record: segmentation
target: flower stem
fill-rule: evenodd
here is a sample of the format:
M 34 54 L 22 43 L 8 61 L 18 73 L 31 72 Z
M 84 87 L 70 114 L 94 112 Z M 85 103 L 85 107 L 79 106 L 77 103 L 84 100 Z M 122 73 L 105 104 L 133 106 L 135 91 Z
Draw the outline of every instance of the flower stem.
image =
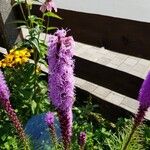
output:
M 27 21 L 23 8 L 21 3 L 19 4 L 23 17 L 26 22 L 27 22 Z
M 48 33 L 48 29 L 50 22 L 50 18 L 48 16 L 48 20 L 47 23 L 45 36 L 44 41 L 45 44 L 46 42 L 47 35 Z
M 128 146 L 131 140 L 133 135 L 135 132 L 137 128 L 137 126 L 135 125 L 133 125 L 132 129 L 129 135 L 127 140 L 122 149 L 123 150 L 128 150 Z
M 23 148 L 26 150 L 30 150 L 29 143 L 29 142 L 26 136 L 23 128 L 22 125 L 19 120 L 14 110 L 11 105 L 9 100 L 3 102 L 3 106 L 5 110 L 6 111 L 9 118 L 13 123 L 13 124 L 21 139 L 22 140 L 25 147 Z

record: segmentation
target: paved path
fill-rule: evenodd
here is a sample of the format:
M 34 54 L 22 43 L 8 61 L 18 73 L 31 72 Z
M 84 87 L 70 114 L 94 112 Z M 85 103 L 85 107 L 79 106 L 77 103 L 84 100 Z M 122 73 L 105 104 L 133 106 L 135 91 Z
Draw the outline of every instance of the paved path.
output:
M 146 75 L 150 69 L 150 61 L 144 59 L 131 56 L 110 51 L 103 48 L 100 48 L 93 46 L 77 42 L 76 43 L 76 47 L 75 51 L 77 56 L 91 61 L 108 67 L 122 71 L 144 79 Z M 137 100 L 131 98 L 113 91 L 111 91 L 111 90 L 95 84 L 80 78 L 76 77 L 76 86 L 87 91 L 88 92 L 106 101 L 121 107 L 133 113 L 136 113 L 139 104 Z M 145 118 L 149 119 L 150 121 L 150 110 L 149 110 Z
M 85 44 L 78 42 L 76 42 L 75 53 L 75 55 L 79 57 L 96 63 L 102 65 L 133 75 L 143 79 L 147 76 L 146 75 L 150 69 L 150 61 L 145 59 L 140 58 L 119 53 L 104 49 L 103 47 L 101 48 Z M 133 113 L 136 113 L 139 104 L 137 100 L 131 98 L 103 87 L 80 78 L 76 77 L 75 78 L 76 83 L 75 81 L 76 86 L 108 102 L 116 105 Z M 150 121 L 150 109 L 147 113 L 145 118 L 149 119 Z M 27 36 L 27 32 L 24 28 L 23 33 L 23 37 Z M 41 37 L 42 40 L 45 36 L 43 33 Z M 46 70 L 48 69 L 43 69 Z

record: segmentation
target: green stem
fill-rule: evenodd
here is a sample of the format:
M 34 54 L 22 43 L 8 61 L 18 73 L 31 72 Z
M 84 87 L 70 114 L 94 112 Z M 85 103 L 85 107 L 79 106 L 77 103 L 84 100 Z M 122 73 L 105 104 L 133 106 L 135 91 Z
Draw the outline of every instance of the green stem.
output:
M 34 53 L 34 64 L 35 62 L 34 71 L 34 76 L 35 74 L 34 83 L 34 96 L 36 102 L 36 89 L 37 75 L 36 70 L 38 62 L 37 57 L 37 50 L 35 50 Z
M 80 145 L 80 150 L 84 150 L 85 145 L 81 146 Z
M 46 43 L 46 38 L 48 33 L 48 29 L 50 22 L 50 18 L 48 17 L 47 25 L 46 28 L 46 32 L 44 40 L 44 43 Z
M 27 21 L 23 8 L 21 3 L 19 4 L 23 17 L 26 22 L 27 22 Z
M 131 140 L 133 135 L 135 132 L 137 128 L 137 126 L 135 125 L 133 125 L 132 129 L 129 135 L 127 140 L 122 149 L 123 150 L 128 150 L 128 146 Z
M 38 43 L 40 41 L 40 37 L 41 31 L 38 35 Z M 42 16 L 42 20 L 44 20 L 44 13 Z M 43 21 L 42 22 L 43 24 Z M 43 30 L 44 30 L 44 29 L 43 28 Z

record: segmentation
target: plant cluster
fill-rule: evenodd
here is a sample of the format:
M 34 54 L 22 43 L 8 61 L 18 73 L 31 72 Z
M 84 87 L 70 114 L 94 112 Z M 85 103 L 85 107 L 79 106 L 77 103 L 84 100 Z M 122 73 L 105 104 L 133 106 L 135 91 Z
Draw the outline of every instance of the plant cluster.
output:
M 129 120 L 120 120 L 115 124 L 112 123 L 103 118 L 100 114 L 94 112 L 91 98 L 89 98 L 87 106 L 81 107 L 77 107 L 73 106 L 75 101 L 74 72 L 74 58 L 73 60 L 75 43 L 72 36 L 67 36 L 67 30 L 63 29 L 58 29 L 55 27 L 50 27 L 50 17 L 61 19 L 56 13 L 57 12 L 57 8 L 53 0 L 47 0 L 41 5 L 40 10 L 43 13 L 41 18 L 31 14 L 32 5 L 35 0 L 26 0 L 24 1 L 16 0 L 14 5 L 19 5 L 25 21 L 17 21 L 17 23 L 23 23 L 30 33 L 24 40 L 15 44 L 14 48 L 9 51 L 0 62 L 0 124 L 0 149 L 5 150 L 18 150 L 22 149 L 26 150 L 35 149 L 31 139 L 24 129 L 25 125 L 32 116 L 45 113 L 44 121 L 47 126 L 50 137 L 51 144 L 47 146 L 46 150 L 52 149 L 53 150 L 87 150 L 150 150 L 150 129 L 147 125 L 143 124 L 146 111 L 147 111 L 150 106 L 150 73 L 148 73 L 147 77 L 143 83 L 139 93 L 139 106 L 138 111 L 134 118 Z M 55 117 L 59 120 L 59 127 L 61 130 L 61 135 L 59 138 L 56 131 Z M 39 70 L 41 64 L 45 66 L 48 70 L 47 74 Z M 41 40 L 40 36 L 42 32 L 46 32 L 44 40 Z M 47 34 L 51 30 L 55 30 L 54 34 Z M 28 13 L 27 16 L 24 11 L 23 4 Z M 47 24 L 45 27 L 45 19 L 48 19 Z M 49 41 L 45 42 L 48 36 Z M 46 57 L 48 61 L 46 63 Z M 52 12 L 53 9 L 55 13 Z

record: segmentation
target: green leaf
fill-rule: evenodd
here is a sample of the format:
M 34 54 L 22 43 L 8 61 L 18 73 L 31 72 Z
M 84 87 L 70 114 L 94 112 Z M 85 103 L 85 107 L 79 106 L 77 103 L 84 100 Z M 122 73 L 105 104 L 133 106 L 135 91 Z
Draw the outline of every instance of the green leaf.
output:
M 55 18 L 59 19 L 63 19 L 61 17 L 56 14 L 52 12 L 47 12 L 43 14 L 45 15 L 44 16 Z
M 48 27 L 47 30 L 48 31 L 57 29 L 57 27 Z
M 35 112 L 35 110 L 37 106 L 37 103 L 33 100 L 31 103 L 31 108 L 33 115 Z

